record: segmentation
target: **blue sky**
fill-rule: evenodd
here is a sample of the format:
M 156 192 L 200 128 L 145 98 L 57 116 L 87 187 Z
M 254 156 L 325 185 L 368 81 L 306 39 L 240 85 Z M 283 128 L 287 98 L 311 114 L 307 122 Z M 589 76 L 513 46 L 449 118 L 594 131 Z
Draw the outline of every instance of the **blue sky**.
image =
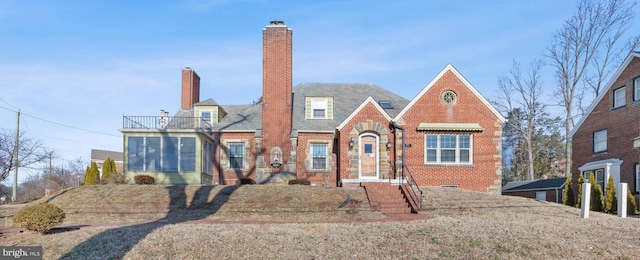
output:
M 191 66 L 201 77 L 201 100 L 212 97 L 220 104 L 247 104 L 261 96 L 262 29 L 272 20 L 283 20 L 293 31 L 293 85 L 305 82 L 373 83 L 411 100 L 448 64 L 452 64 L 489 100 L 497 97 L 497 79 L 508 72 L 514 59 L 526 65 L 531 59 L 539 58 L 554 34 L 574 12 L 576 1 L 270 1 L 251 0 L 117 1 L 90 1 L 0 0 L 0 130 L 15 130 L 15 110 L 22 110 L 21 129 L 31 137 L 40 140 L 64 161 L 80 157 L 89 160 L 91 148 L 122 151 L 122 115 L 158 115 L 161 108 L 174 113 L 180 108 L 180 72 L 182 67 Z M 554 85 L 550 72 L 545 75 L 545 85 Z M 637 21 L 632 31 L 640 31 Z

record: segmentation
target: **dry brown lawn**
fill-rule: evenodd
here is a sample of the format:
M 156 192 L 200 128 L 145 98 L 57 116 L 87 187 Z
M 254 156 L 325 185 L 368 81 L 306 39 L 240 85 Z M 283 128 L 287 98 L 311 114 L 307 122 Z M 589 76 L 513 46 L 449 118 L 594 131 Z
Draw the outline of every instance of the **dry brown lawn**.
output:
M 446 258 L 463 259 L 640 259 L 640 218 L 619 219 L 615 216 L 592 212 L 589 219 L 579 219 L 579 209 L 521 198 L 494 195 L 444 188 L 424 188 L 424 220 L 397 222 L 385 222 L 387 217 L 362 206 L 366 201 L 337 208 L 348 196 L 355 201 L 363 199 L 364 192 L 360 189 L 351 189 L 296 186 L 280 187 L 252 185 L 238 188 L 202 186 L 187 186 L 172 192 L 169 186 L 111 186 L 69 190 L 48 200 L 61 206 L 69 215 L 67 224 L 78 224 L 96 221 L 102 224 L 39 236 L 30 232 L 1 234 L 0 245 L 43 245 L 46 259 L 68 258 L 77 259 L 105 259 L 114 258 L 137 259 L 418 259 Z M 91 200 L 86 205 L 80 200 Z

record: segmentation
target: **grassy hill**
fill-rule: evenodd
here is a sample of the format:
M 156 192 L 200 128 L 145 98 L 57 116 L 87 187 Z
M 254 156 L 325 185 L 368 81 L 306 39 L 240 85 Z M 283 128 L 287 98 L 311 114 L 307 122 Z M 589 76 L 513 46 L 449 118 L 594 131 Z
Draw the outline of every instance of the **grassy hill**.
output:
M 637 243 L 640 239 L 640 220 L 636 217 L 621 219 L 616 216 L 593 212 L 588 220 L 579 218 L 579 209 L 551 203 L 516 197 L 501 196 L 446 188 L 426 188 L 423 198 L 425 208 L 421 213 L 425 219 L 400 222 L 387 222 L 386 217 L 371 211 L 360 203 L 353 208 L 355 213 L 349 213 L 345 207 L 338 209 L 348 196 L 355 200 L 364 200 L 363 189 L 351 189 L 297 186 L 134 186 L 111 186 L 85 187 L 64 191 L 45 200 L 60 206 L 69 213 L 69 222 L 86 223 L 93 219 L 116 226 L 92 226 L 40 236 L 30 233 L 16 233 L 0 234 L 0 245 L 43 245 L 46 259 L 70 258 L 74 259 L 308 259 L 511 259 L 640 259 Z M 129 219 L 154 221 L 146 224 L 115 224 Z
M 58 205 L 68 214 L 64 224 L 93 223 L 132 223 L 154 221 L 162 219 L 173 222 L 177 221 L 206 219 L 207 220 L 244 221 L 250 220 L 280 222 L 336 220 L 347 219 L 379 219 L 385 216 L 371 211 L 366 200 L 366 194 L 363 189 L 347 189 L 293 185 L 289 186 L 246 185 L 239 186 L 158 185 L 101 185 L 96 186 L 85 186 L 69 189 L 40 200 Z M 347 214 L 348 210 L 358 212 L 358 214 Z

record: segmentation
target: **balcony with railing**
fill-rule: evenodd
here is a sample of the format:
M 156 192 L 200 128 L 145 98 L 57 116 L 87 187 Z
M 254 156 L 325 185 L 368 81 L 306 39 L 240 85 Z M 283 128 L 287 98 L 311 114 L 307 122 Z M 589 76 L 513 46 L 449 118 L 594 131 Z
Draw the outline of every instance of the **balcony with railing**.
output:
M 205 120 L 200 117 L 179 117 L 157 116 L 123 116 L 123 128 L 126 129 L 199 129 L 206 129 L 211 128 L 211 124 L 209 120 Z

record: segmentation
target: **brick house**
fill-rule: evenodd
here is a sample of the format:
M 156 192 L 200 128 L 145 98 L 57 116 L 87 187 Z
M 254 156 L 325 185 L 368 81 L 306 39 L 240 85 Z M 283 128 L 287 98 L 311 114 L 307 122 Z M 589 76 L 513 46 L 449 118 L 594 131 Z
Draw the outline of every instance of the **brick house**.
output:
M 451 186 L 475 191 L 500 193 L 501 181 L 501 127 L 505 120 L 489 102 L 451 65 L 446 66 L 414 99 L 408 100 L 373 84 L 347 84 L 303 83 L 292 87 L 292 30 L 281 21 L 273 21 L 263 29 L 263 97 L 261 103 L 250 105 L 221 105 L 212 99 L 199 101 L 199 76 L 189 67 L 182 69 L 182 109 L 170 118 L 166 112 L 156 117 L 139 117 L 125 116 L 123 127 L 126 177 L 130 181 L 135 175 L 144 174 L 154 176 L 157 183 L 204 183 L 235 184 L 241 182 L 270 183 L 286 183 L 289 179 L 308 180 L 314 185 L 337 186 L 363 186 L 367 183 L 398 182 L 410 178 L 419 186 Z
M 584 174 L 586 180 L 592 172 L 596 178 L 596 182 L 600 184 L 604 190 L 607 184 L 609 176 L 613 176 L 615 184 L 622 182 L 628 183 L 628 187 L 636 196 L 640 190 L 640 155 L 638 151 L 640 145 L 640 52 L 631 52 L 611 79 L 587 111 L 586 116 L 582 117 L 570 133 L 573 149 L 572 179 L 576 181 L 580 174 Z

